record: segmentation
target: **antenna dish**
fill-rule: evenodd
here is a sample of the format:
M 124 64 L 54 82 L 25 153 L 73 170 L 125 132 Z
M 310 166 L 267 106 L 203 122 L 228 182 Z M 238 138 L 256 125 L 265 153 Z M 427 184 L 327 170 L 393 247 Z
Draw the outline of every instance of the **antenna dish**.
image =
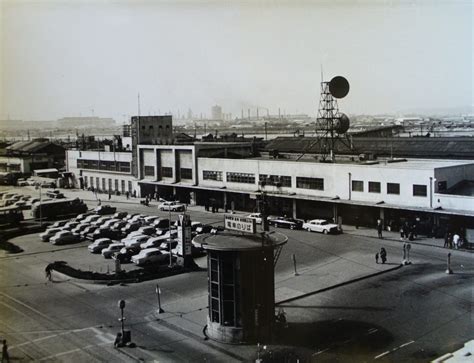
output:
M 350 126 L 350 121 L 347 115 L 343 113 L 341 113 L 339 118 L 336 119 L 334 123 L 334 131 L 339 134 L 343 134 L 346 133 Z
M 349 83 L 346 78 L 345 78 L 341 76 L 335 76 L 329 83 L 329 90 L 332 96 L 336 98 L 344 98 L 348 93 L 350 88 Z

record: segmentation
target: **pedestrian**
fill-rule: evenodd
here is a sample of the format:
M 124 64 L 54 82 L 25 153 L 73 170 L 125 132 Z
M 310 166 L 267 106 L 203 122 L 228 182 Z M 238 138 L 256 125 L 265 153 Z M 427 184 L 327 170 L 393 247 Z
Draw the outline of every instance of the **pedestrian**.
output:
M 447 248 L 449 247 L 449 232 L 446 232 L 444 238 L 444 246 L 442 247 Z
M 451 233 L 449 233 L 448 238 L 448 246 L 451 250 L 453 247 L 453 234 Z
M 382 247 L 380 251 L 380 257 L 383 265 L 387 260 L 387 253 L 385 249 L 385 248 Z
M 455 233 L 453 236 L 452 240 L 453 242 L 454 248 L 457 249 L 459 248 L 459 243 L 460 237 L 458 233 Z
M 98 199 L 98 206 L 101 206 L 101 199 Z
M 109 189 L 108 194 L 108 200 L 111 200 L 111 192 Z
M 52 281 L 52 275 L 51 270 L 52 272 L 52 266 L 53 268 L 52 264 L 48 264 L 45 269 L 45 276 L 48 281 Z
M 117 347 L 121 347 L 123 346 L 122 339 L 122 333 L 118 332 L 120 333 L 117 333 L 114 343 L 114 347 L 117 348 Z
M 145 205 L 148 206 L 149 206 L 149 200 L 148 196 L 146 196 L 145 201 Z
M 359 229 L 359 218 L 357 215 L 355 218 L 355 228 L 358 229 Z
M 382 239 L 383 238 L 382 235 L 383 226 L 381 220 L 379 220 L 377 226 L 378 238 Z
M 128 200 L 130 196 L 129 190 L 128 192 L 127 190 L 125 194 L 126 196 L 127 201 Z
M 379 262 L 379 253 L 376 253 L 375 256 L 375 260 L 377 265 Z
M 10 362 L 9 358 L 8 347 L 6 340 L 4 339 L 2 343 L 2 358 L 1 362 L 3 363 L 7 362 L 8 363 Z
M 404 236 L 404 231 L 403 227 L 400 227 L 400 240 L 404 240 L 405 234 Z
M 133 198 L 136 198 L 137 194 L 135 189 L 133 192 Z

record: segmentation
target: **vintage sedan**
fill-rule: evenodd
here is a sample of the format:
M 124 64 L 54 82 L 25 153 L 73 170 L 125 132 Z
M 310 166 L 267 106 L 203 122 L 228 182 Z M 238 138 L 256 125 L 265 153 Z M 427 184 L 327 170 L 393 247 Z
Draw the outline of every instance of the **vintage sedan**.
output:
M 338 233 L 339 231 L 338 225 L 330 223 L 326 220 L 322 219 L 313 219 L 315 220 L 310 220 L 303 224 L 302 228 L 308 231 L 313 232 L 317 232 L 326 234 L 331 233 Z
M 270 225 L 277 227 L 287 228 L 292 229 L 301 229 L 303 224 L 303 221 L 288 217 L 273 217 L 270 219 L 268 219 Z

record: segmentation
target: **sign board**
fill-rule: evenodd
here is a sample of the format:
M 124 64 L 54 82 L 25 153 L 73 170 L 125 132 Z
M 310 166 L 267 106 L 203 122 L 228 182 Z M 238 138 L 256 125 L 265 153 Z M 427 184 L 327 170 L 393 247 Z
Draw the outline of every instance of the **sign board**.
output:
M 224 227 L 229 230 L 234 230 L 242 232 L 252 233 L 256 233 L 256 220 L 252 218 L 243 217 L 234 215 L 225 215 Z
M 178 223 L 177 234 L 178 246 L 177 244 L 178 255 L 183 256 L 191 256 L 191 251 L 192 246 L 191 242 L 192 240 L 191 227 L 191 221 L 188 215 L 180 214 L 178 217 Z

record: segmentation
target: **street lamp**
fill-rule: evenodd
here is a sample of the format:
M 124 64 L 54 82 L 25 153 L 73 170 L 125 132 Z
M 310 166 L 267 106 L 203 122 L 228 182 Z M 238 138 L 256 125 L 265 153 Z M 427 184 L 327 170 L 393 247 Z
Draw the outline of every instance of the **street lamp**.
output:
M 42 187 L 40 183 L 36 183 L 36 189 L 39 189 L 39 204 L 40 222 L 40 226 L 42 226 Z

